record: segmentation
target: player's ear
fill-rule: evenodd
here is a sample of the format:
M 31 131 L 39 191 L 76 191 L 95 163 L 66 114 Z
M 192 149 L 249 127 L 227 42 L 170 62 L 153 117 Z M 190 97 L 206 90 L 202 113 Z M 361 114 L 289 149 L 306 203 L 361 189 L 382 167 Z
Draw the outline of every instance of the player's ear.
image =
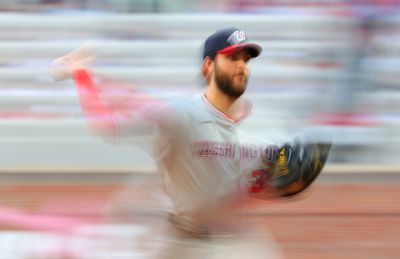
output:
M 213 59 L 209 58 L 211 57 L 206 57 L 203 62 L 202 69 L 202 74 L 204 78 L 208 80 L 211 76 L 213 72 Z

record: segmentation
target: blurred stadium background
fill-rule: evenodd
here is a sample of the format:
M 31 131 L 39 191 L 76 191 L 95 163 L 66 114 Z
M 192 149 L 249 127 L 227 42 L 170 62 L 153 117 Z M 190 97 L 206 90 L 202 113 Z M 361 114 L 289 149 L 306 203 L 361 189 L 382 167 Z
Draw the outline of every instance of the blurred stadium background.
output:
M 233 26 L 243 28 L 252 39 L 263 46 L 264 54 L 253 62 L 249 96 L 259 108 L 266 104 L 293 115 L 300 120 L 323 128 L 335 134 L 335 147 L 318 186 L 308 198 L 300 202 L 280 205 L 268 204 L 272 209 L 258 207 L 254 215 L 269 218 L 274 224 L 270 227 L 289 258 L 397 258 L 400 252 L 395 243 L 400 241 L 399 211 L 400 199 L 399 183 L 400 125 L 400 0 L 360 0 L 356 1 L 334 0 L 205 0 L 201 1 L 173 0 L 4 0 L 0 2 L 0 158 L 1 197 L 0 224 L 2 228 L 0 258 L 36 258 L 30 246 L 15 245 L 37 239 L 40 232 L 32 232 L 36 224 L 29 225 L 29 215 L 7 209 L 23 209 L 25 213 L 43 213 L 47 215 L 87 216 L 99 213 L 101 207 L 129 178 L 155 172 L 154 162 L 139 146 L 151 137 L 145 134 L 132 140 L 136 146 L 112 146 L 94 138 L 89 134 L 80 110 L 73 81 L 56 83 L 48 76 L 48 68 L 53 59 L 74 49 L 83 42 L 90 41 L 97 43 L 100 57 L 94 68 L 98 73 L 115 77 L 123 81 L 157 93 L 196 93 L 201 91 L 199 80 L 200 48 L 203 41 L 211 32 L 222 27 Z M 50 258 L 59 258 L 48 251 L 65 241 L 49 239 L 56 246 L 42 247 Z M 313 221 L 315 228 L 308 231 L 295 223 Z M 277 120 L 273 126 L 279 127 L 288 122 Z

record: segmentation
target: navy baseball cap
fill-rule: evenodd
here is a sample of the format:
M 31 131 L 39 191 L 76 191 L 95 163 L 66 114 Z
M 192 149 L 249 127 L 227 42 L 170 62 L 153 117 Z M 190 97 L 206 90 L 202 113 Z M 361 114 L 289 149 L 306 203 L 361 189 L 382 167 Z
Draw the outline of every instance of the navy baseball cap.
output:
M 249 42 L 245 32 L 237 28 L 228 28 L 219 30 L 214 33 L 207 38 L 204 45 L 203 60 L 207 57 L 213 58 L 217 53 L 228 53 L 240 49 L 247 49 L 253 58 L 258 56 L 262 52 L 262 47 L 257 44 Z

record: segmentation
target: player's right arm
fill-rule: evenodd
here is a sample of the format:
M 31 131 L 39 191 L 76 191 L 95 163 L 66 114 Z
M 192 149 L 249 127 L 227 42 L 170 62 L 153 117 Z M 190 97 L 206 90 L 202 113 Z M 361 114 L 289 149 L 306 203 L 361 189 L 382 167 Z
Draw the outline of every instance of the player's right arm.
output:
M 167 107 L 161 101 L 133 87 L 120 83 L 116 86 L 111 86 L 111 79 L 104 83 L 109 84 L 105 88 L 103 84 L 99 84 L 88 67 L 96 56 L 96 49 L 91 45 L 82 45 L 81 47 L 62 57 L 55 60 L 52 64 L 50 70 L 51 76 L 57 81 L 68 79 L 73 79 L 76 85 L 80 104 L 84 115 L 88 123 L 91 133 L 109 139 L 135 133 L 142 128 L 148 127 L 161 116 L 155 115 Z M 158 112 L 150 112 L 148 110 Z
M 72 77 L 75 81 L 78 93 L 79 99 L 80 104 L 83 112 L 88 122 L 91 133 L 100 136 L 113 137 L 117 137 L 117 124 L 114 115 L 112 111 L 100 97 L 99 92 L 94 83 L 91 73 L 88 69 L 82 68 L 72 70 Z

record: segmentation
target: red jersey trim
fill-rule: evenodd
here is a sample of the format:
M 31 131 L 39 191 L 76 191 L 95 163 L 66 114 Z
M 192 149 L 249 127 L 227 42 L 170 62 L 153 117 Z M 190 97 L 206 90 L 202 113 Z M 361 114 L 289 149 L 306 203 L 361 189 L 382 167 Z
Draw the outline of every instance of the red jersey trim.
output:
M 224 113 L 217 108 L 209 101 L 204 93 L 202 94 L 202 98 L 204 102 L 212 111 L 216 113 L 220 116 L 232 123 L 235 124 L 239 123 L 239 122 L 250 115 L 252 110 L 252 105 L 250 102 L 246 102 L 246 106 L 244 114 L 241 116 L 236 120 L 234 119 L 230 116 Z

